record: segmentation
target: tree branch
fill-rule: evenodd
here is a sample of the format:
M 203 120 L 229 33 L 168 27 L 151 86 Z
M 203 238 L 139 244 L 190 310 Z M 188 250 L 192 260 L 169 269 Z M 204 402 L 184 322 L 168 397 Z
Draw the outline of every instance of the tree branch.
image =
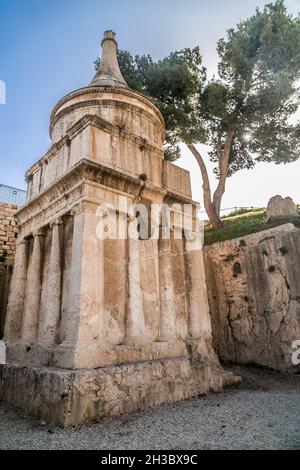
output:
M 233 137 L 234 135 L 233 131 L 229 131 L 225 142 L 224 149 L 222 153 L 221 158 L 219 158 L 219 165 L 220 175 L 219 182 L 214 194 L 213 199 L 213 206 L 216 214 L 219 215 L 221 206 L 222 197 L 225 191 L 226 182 L 228 174 L 229 162 L 230 153 L 233 141 Z

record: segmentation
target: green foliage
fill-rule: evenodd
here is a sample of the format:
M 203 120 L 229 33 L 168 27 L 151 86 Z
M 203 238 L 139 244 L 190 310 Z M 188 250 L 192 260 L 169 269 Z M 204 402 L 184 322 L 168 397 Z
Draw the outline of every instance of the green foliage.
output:
M 192 49 L 185 49 L 173 52 L 167 57 L 155 63 L 150 56 L 133 56 L 127 51 L 118 50 L 118 61 L 124 78 L 130 88 L 145 95 L 155 103 L 163 115 L 166 127 L 166 137 L 165 156 L 167 160 L 173 161 L 180 157 L 179 143 L 188 141 L 192 138 L 196 141 L 201 141 L 203 137 L 203 129 L 198 127 L 197 116 L 196 112 L 203 84 L 206 78 L 206 73 L 203 67 L 199 47 Z M 99 67 L 99 58 L 95 63 L 95 69 Z
M 208 245 L 218 242 L 243 237 L 247 235 L 288 223 L 293 223 L 296 227 L 300 228 L 300 217 L 290 216 L 282 217 L 278 217 L 270 222 L 267 217 L 266 210 L 264 209 L 255 209 L 235 215 L 229 216 L 223 219 L 224 223 L 224 227 L 218 230 L 214 230 L 210 225 L 205 228 L 205 244 Z M 263 240 L 265 241 L 274 237 L 267 237 Z
M 216 164 L 215 173 L 219 176 L 219 164 L 229 131 L 233 132 L 233 140 L 230 152 L 228 176 L 241 169 L 251 169 L 258 161 L 281 163 L 293 162 L 300 157 L 300 123 L 292 125 L 290 119 L 299 107 L 300 99 L 299 85 L 300 69 L 300 21 L 288 13 L 283 0 L 278 0 L 273 3 L 268 4 L 261 10 L 257 9 L 254 15 L 227 32 L 226 38 L 219 41 L 217 48 L 219 56 L 218 76 L 208 82 L 199 47 L 172 52 L 168 57 L 156 62 L 148 55 L 134 57 L 127 51 L 118 51 L 120 67 L 126 81 L 131 88 L 146 95 L 154 101 L 162 113 L 166 124 L 166 159 L 175 160 L 180 156 L 179 143 L 208 144 L 211 149 L 208 157 Z
M 219 78 L 209 82 L 202 93 L 201 110 L 205 118 L 208 142 L 213 147 L 210 156 L 212 161 L 218 162 L 218 156 L 223 149 L 228 130 L 234 130 L 234 139 L 230 156 L 229 175 L 241 169 L 251 168 L 259 161 L 287 163 L 298 159 L 300 154 L 300 125 L 290 125 L 290 119 L 299 106 L 299 88 L 296 83 L 300 76 L 300 21 L 288 14 L 283 1 L 279 0 L 272 4 L 266 5 L 262 12 L 258 10 L 252 17 L 238 24 L 236 28 L 228 31 L 226 39 L 220 40 L 218 44 L 219 61 Z M 220 172 L 216 167 L 216 173 Z

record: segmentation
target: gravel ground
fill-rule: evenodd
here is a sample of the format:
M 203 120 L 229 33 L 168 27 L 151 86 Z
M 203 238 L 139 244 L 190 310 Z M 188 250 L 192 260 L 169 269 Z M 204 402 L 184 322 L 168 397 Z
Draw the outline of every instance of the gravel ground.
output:
M 300 449 L 300 376 L 284 376 L 273 372 L 247 368 L 233 368 L 234 373 L 243 376 L 243 383 L 239 385 L 216 394 L 212 394 L 171 405 L 167 405 L 120 417 L 105 419 L 98 424 L 74 429 L 60 429 L 23 416 L 20 412 L 16 411 L 5 405 L 0 404 L 0 449 L 86 449 L 109 450 L 188 450 L 217 449 Z

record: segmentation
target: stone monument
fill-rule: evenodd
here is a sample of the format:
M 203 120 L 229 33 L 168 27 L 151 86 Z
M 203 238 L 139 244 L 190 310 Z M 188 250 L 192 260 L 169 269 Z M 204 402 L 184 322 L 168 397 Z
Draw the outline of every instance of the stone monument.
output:
M 180 237 L 182 230 L 172 217 L 169 239 L 161 236 L 164 228 L 160 222 L 158 238 L 120 236 L 113 238 L 99 236 L 98 227 L 102 224 L 104 234 L 109 230 L 111 212 L 117 213 L 116 224 L 119 229 L 128 224 L 137 224 L 138 216 L 130 210 L 133 204 L 192 206 L 191 221 L 195 228 L 197 205 L 191 201 L 190 177 L 188 172 L 164 160 L 163 148 L 165 131 L 163 118 L 153 103 L 142 95 L 129 89 L 119 69 L 115 33 L 108 31 L 104 34 L 101 65 L 90 85 L 68 94 L 53 109 L 50 125 L 51 149 L 27 172 L 28 196 L 27 204 L 17 212 L 19 231 L 14 270 L 5 331 L 7 350 L 7 366 L 0 366 L 0 399 L 17 405 L 33 416 L 63 426 L 76 425 L 158 404 L 176 401 L 221 388 L 236 381 L 236 377 L 222 369 L 213 350 L 202 253 L 200 249 L 189 249 L 193 237 Z

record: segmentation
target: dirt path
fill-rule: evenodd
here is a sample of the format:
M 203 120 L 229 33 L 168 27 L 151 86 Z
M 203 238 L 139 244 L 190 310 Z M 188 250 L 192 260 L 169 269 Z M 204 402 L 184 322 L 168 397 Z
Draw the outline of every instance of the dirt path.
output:
M 235 388 L 228 389 L 217 394 L 212 394 L 172 405 L 168 405 L 112 419 L 105 419 L 101 423 L 87 427 L 63 430 L 42 424 L 38 421 L 27 418 L 3 404 L 0 405 L 0 449 L 119 449 L 173 450 L 204 449 L 300 449 L 300 376 L 283 376 L 276 373 L 247 368 L 234 368 L 234 372 L 244 377 L 243 383 Z

